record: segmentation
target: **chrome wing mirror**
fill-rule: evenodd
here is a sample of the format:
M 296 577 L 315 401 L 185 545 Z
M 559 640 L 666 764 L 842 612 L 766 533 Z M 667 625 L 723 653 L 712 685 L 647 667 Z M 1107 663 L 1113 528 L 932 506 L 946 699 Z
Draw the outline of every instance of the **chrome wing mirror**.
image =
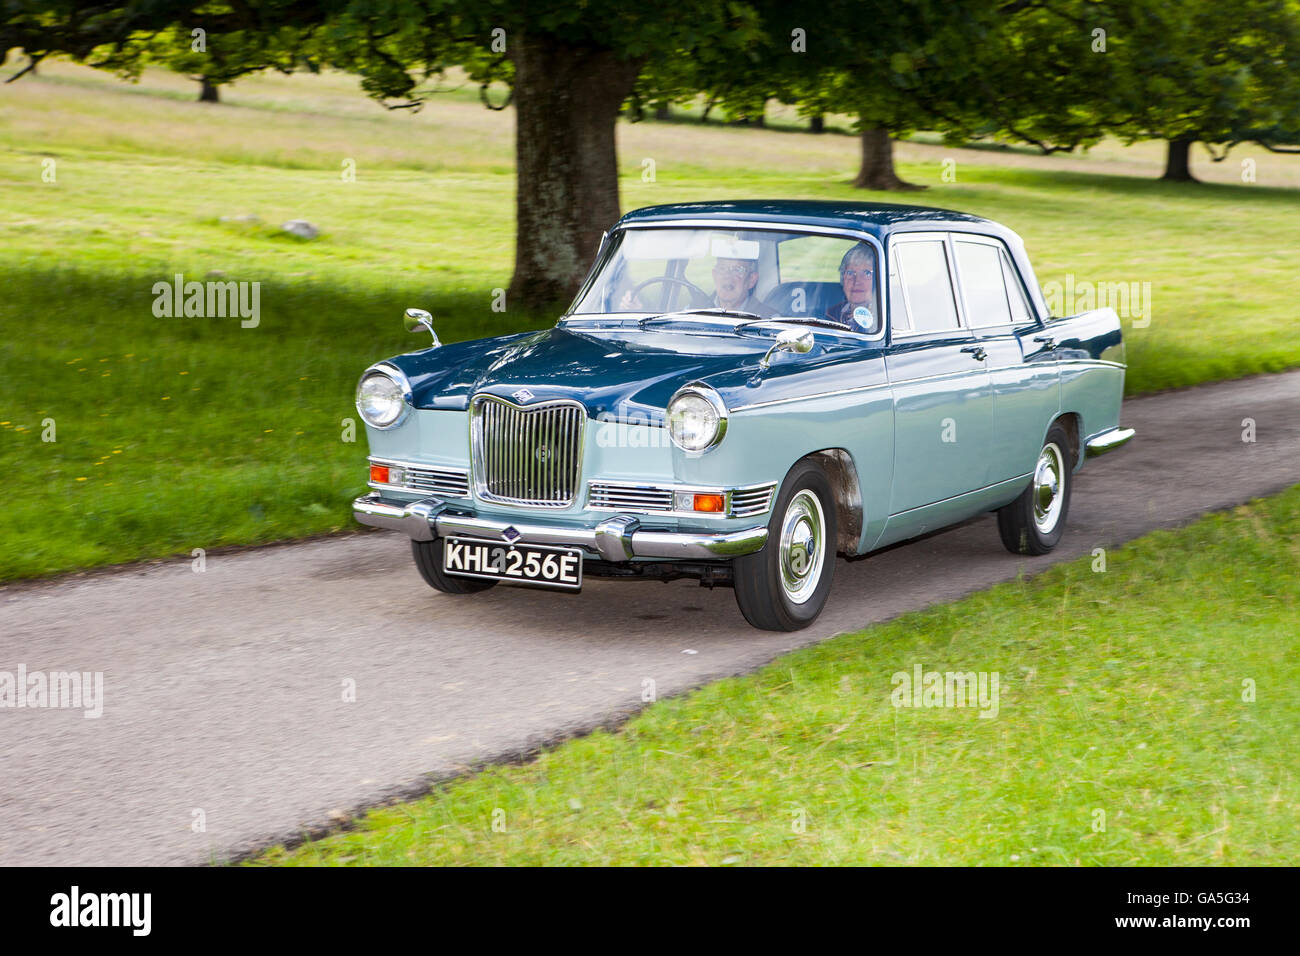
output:
M 779 352 L 787 352 L 801 354 L 805 354 L 811 351 L 814 345 L 814 337 L 812 332 L 808 330 L 784 330 L 777 335 L 776 340 L 759 364 L 759 368 L 765 371 L 770 367 L 773 354 Z
M 423 328 L 428 330 L 433 340 L 431 348 L 441 347 L 441 343 L 433 327 L 431 314 L 423 309 L 409 308 L 405 311 L 403 323 L 408 332 L 416 332 Z

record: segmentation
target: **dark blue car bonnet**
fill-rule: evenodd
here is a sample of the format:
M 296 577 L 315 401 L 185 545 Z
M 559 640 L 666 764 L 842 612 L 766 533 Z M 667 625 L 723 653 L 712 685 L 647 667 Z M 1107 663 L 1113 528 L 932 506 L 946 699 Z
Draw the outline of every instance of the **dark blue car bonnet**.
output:
M 686 383 L 744 369 L 753 370 L 773 342 L 772 330 L 702 332 L 684 327 L 643 329 L 634 326 L 579 330 L 563 328 L 455 344 L 403 355 L 388 360 L 406 374 L 412 386 L 413 405 L 418 408 L 465 410 L 472 395 L 482 392 L 516 400 L 515 393 L 525 388 L 535 401 L 564 398 L 582 402 L 591 416 L 661 412 L 675 391 Z

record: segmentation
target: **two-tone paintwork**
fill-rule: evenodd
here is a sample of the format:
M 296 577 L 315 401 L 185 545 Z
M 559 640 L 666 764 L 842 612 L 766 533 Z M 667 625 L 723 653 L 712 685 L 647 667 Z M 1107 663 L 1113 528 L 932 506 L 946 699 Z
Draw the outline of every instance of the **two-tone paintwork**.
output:
M 813 326 L 814 348 L 806 354 L 779 353 L 765 372 L 758 365 L 783 325 L 769 322 L 736 330 L 732 319 L 707 316 L 567 316 L 553 329 L 425 349 L 388 360 L 410 381 L 413 413 L 396 429 L 368 429 L 372 456 L 468 469 L 471 459 L 468 404 L 480 392 L 508 399 L 524 388 L 536 401 L 573 398 L 588 409 L 582 480 L 584 492 L 570 508 L 541 511 L 478 500 L 462 502 L 474 513 L 547 523 L 592 525 L 610 514 L 587 509 L 585 487 L 592 479 L 701 487 L 731 487 L 781 481 L 795 462 L 812 453 L 833 451 L 857 489 L 844 497 L 857 514 L 858 540 L 844 551 L 861 553 L 948 525 L 1015 500 L 1027 483 L 1050 424 L 1064 417 L 1075 437 L 1076 468 L 1082 466 L 1086 441 L 1117 427 L 1123 386 L 1123 346 L 1118 319 L 1109 308 L 1067 318 L 1051 318 L 1023 245 L 1016 233 L 986 219 L 942 210 L 872 204 L 749 201 L 652 207 L 627 214 L 613 230 L 674 225 L 823 230 L 871 241 L 887 264 L 894 239 L 917 232 L 974 234 L 1001 242 L 1018 273 L 1033 319 L 1018 326 L 955 330 L 924 336 L 894 336 L 888 282 L 880 283 L 888 323 L 879 338 Z M 697 456 L 672 446 L 662 425 L 665 406 L 680 386 L 697 382 L 716 388 L 730 411 L 726 438 L 718 447 Z M 754 524 L 753 518 L 640 516 L 644 527 L 728 529 Z

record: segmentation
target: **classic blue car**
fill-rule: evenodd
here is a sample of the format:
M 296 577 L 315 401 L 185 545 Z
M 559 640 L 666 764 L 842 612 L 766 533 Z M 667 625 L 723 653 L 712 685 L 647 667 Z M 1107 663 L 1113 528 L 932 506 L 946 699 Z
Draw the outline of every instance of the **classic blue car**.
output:
M 364 371 L 356 394 L 371 448 L 369 493 L 353 503 L 359 522 L 408 534 L 421 576 L 439 591 L 462 595 L 507 582 L 577 591 L 586 577 L 697 578 L 706 586 L 732 585 L 743 616 L 759 629 L 794 630 L 811 624 L 826 602 L 837 555 L 854 556 L 995 510 L 1003 545 L 1019 554 L 1046 554 L 1062 537 L 1075 473 L 1087 458 L 1120 447 L 1134 434 L 1119 424 L 1125 365 L 1120 322 L 1110 308 L 1064 318 L 1050 316 L 1020 237 L 995 222 L 962 213 L 911 206 L 838 202 L 738 201 L 649 207 L 626 214 L 606 235 L 589 276 L 566 314 L 551 329 L 439 346 L 385 360 Z M 406 328 L 434 332 L 428 312 L 411 309 Z

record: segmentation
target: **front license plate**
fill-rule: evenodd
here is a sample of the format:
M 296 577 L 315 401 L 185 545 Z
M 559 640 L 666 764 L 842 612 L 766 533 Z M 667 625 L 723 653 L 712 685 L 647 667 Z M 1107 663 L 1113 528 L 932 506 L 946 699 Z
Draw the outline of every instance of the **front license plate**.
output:
M 473 539 L 446 537 L 444 541 L 444 571 L 451 575 L 517 582 L 546 587 L 576 590 L 581 588 L 582 564 L 582 550 L 576 549 L 529 545 L 516 545 Z

